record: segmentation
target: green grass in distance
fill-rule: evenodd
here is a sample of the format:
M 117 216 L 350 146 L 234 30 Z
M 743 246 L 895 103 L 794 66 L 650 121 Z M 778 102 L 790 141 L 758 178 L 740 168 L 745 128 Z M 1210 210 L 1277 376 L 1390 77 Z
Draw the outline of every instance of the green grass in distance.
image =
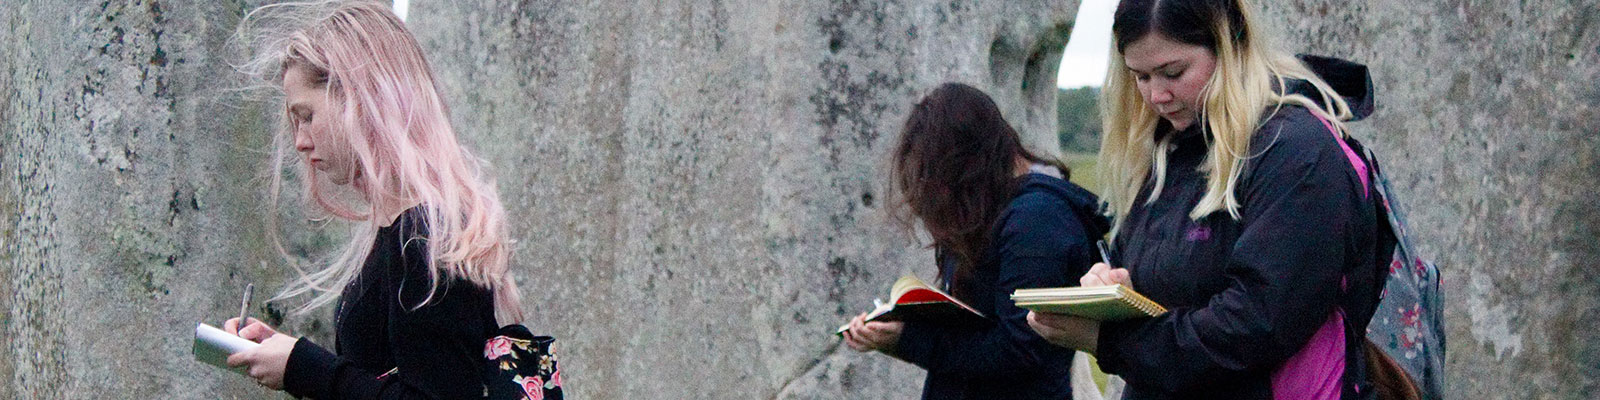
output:
M 1071 181 L 1099 195 L 1098 177 L 1096 172 L 1097 160 L 1097 154 L 1093 153 L 1083 153 L 1067 152 L 1063 150 L 1062 160 L 1071 171 Z

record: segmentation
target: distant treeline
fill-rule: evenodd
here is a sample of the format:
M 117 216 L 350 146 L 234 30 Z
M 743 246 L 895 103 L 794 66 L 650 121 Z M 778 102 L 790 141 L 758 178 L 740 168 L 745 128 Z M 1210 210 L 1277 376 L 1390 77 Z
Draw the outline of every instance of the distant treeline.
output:
M 1069 153 L 1094 153 L 1098 151 L 1101 133 L 1101 125 L 1097 103 L 1100 87 L 1082 87 L 1071 89 L 1058 89 L 1058 136 L 1063 151 Z

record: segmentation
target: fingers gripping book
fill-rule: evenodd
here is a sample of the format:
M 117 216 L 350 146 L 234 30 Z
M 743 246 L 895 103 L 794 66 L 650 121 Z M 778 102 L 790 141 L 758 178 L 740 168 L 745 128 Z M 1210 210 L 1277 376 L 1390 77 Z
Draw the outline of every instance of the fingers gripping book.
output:
M 875 300 L 876 307 L 866 317 L 866 321 L 926 321 L 940 323 L 957 324 L 986 321 L 984 314 L 950 295 L 927 284 L 913 275 L 904 275 L 892 285 L 888 303 Z M 848 330 L 850 325 L 846 324 L 837 329 L 835 333 L 841 335 Z
M 226 361 L 230 355 L 253 349 L 261 345 L 259 344 L 229 333 L 205 323 L 199 323 L 196 327 L 192 351 L 196 360 L 243 375 L 247 374 L 244 368 L 230 368 Z

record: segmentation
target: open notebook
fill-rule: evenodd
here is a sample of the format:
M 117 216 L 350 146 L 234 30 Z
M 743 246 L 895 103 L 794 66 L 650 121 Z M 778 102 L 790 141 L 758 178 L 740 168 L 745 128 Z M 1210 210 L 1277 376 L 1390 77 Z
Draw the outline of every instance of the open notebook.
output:
M 970 306 L 963 303 L 946 293 L 930 286 L 913 275 L 908 274 L 898 279 L 892 287 L 889 302 L 877 302 L 876 308 L 867 314 L 867 321 L 930 321 L 940 323 L 956 324 L 986 321 L 986 317 L 980 312 Z M 848 324 L 837 329 L 835 334 L 842 334 L 848 330 Z

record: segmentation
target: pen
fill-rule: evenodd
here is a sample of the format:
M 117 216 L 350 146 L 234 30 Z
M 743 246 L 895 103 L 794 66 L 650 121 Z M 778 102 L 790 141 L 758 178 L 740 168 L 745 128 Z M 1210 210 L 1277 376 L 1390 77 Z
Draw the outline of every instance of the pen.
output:
M 241 307 L 239 314 L 239 322 L 236 330 L 242 330 L 247 324 L 247 314 L 253 295 L 253 283 L 248 283 L 244 291 Z
M 1108 267 L 1112 266 L 1112 262 L 1109 256 L 1109 252 L 1106 241 L 1102 239 L 1097 241 L 1096 245 L 1097 247 L 1103 263 L 1107 265 Z

